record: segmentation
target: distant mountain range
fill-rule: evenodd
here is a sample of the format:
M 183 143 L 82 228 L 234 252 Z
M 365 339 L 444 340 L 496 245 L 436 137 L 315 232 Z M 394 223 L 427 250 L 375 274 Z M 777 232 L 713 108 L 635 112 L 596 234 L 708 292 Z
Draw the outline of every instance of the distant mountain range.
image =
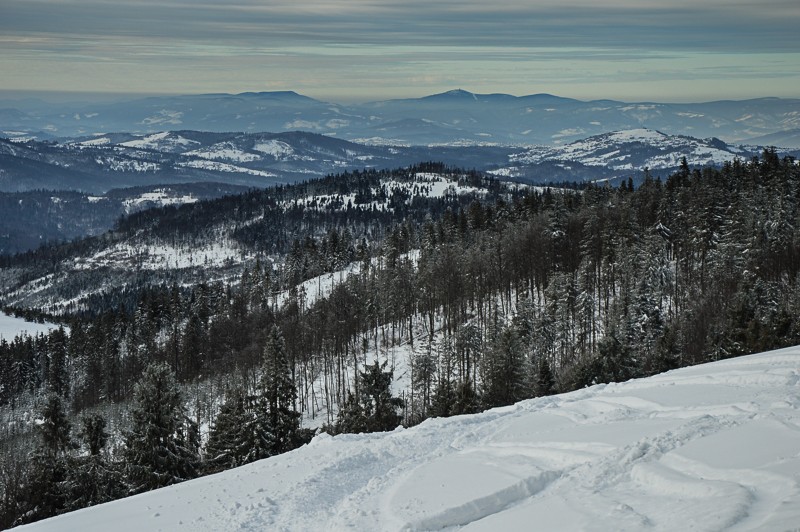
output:
M 263 187 L 284 183 L 292 183 L 343 171 L 367 168 L 383 169 L 403 167 L 423 161 L 437 161 L 449 165 L 489 172 L 500 177 L 534 183 L 639 177 L 644 168 L 666 174 L 677 167 L 684 156 L 692 166 L 717 165 L 736 157 L 747 158 L 760 152 L 760 147 L 731 146 L 720 140 L 668 135 L 655 130 L 637 129 L 602 134 L 556 147 L 466 146 L 381 146 L 355 143 L 317 134 L 296 132 L 274 134 L 216 133 L 189 131 L 168 131 L 144 135 L 121 133 L 79 138 L 65 141 L 0 140 L 0 192 L 21 192 L 40 189 L 81 191 L 90 194 L 102 194 L 112 189 L 185 183 L 218 183 L 247 187 Z
M 425 97 L 345 105 L 320 101 L 292 92 L 272 92 L 148 97 L 121 102 L 53 104 L 35 100 L 0 100 L 0 132 L 7 137 L 44 139 L 123 131 L 139 134 L 149 134 L 169 130 L 198 130 L 216 132 L 307 131 L 366 144 L 415 145 L 443 144 L 560 145 L 610 131 L 645 128 L 658 130 L 670 135 L 684 135 L 700 138 L 717 137 L 727 142 L 765 144 L 791 148 L 800 148 L 800 100 L 775 98 L 699 103 L 632 103 L 609 100 L 583 101 L 544 94 L 517 97 L 504 94 L 474 94 L 461 89 Z
M 355 169 L 404 167 L 423 161 L 433 161 L 481 170 L 495 169 L 505 164 L 518 148 L 485 146 L 478 149 L 459 147 L 396 147 L 359 144 L 313 133 L 293 132 L 274 134 L 215 133 L 191 131 L 166 131 L 147 135 L 122 133 L 80 138 L 56 142 L 19 139 L 0 139 L 0 192 L 20 192 L 39 189 L 56 190 L 75 190 L 93 194 L 101 194 L 113 188 L 191 183 L 221 183 L 249 187 L 263 187 L 300 181 Z
M 288 184 L 359 169 L 395 169 L 426 161 L 443 162 L 450 166 L 483 171 L 502 179 L 535 184 L 596 180 L 641 179 L 646 167 L 653 175 L 665 177 L 678 168 L 683 158 L 693 167 L 719 165 L 738 157 L 745 160 L 760 153 L 761 147 L 729 145 L 718 139 L 699 139 L 683 136 L 671 136 L 655 130 L 639 129 L 600 134 L 558 147 L 456 146 L 414 147 L 364 145 L 312 133 L 251 134 L 168 131 L 143 135 L 119 133 L 60 141 L 0 140 L 0 254 L 28 250 L 48 241 L 68 239 L 107 231 L 121 215 L 156 206 L 184 204 L 279 184 Z

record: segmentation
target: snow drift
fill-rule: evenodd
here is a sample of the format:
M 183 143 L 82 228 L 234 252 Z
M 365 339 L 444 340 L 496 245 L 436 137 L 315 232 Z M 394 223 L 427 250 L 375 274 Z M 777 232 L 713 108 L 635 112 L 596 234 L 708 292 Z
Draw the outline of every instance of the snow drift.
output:
M 476 415 L 429 420 L 411 429 L 368 435 L 319 436 L 304 448 L 230 471 L 35 523 L 23 530 L 139 531 L 146 530 L 429 530 L 448 529 L 481 530 L 796 530 L 800 522 L 800 355 L 799 347 L 702 365 L 619 384 L 599 385 L 572 393 L 526 401 Z

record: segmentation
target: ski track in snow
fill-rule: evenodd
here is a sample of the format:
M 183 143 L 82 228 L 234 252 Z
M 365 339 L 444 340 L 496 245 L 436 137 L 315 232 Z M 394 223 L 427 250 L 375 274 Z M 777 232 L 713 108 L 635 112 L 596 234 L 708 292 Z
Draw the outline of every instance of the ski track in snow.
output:
M 470 416 L 428 420 L 416 427 L 378 434 L 329 436 L 323 434 L 296 451 L 208 477 L 40 522 L 22 530 L 131 530 L 455 530 L 484 531 L 525 530 L 796 530 L 800 524 L 800 353 L 797 347 L 692 367 L 626 383 L 601 385 L 566 394 L 532 400 Z

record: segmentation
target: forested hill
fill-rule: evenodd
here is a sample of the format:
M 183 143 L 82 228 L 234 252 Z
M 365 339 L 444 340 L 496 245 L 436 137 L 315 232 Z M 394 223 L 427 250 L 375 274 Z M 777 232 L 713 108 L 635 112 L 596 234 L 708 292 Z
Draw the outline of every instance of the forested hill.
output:
M 476 172 L 451 169 L 435 162 L 394 170 L 369 170 L 339 174 L 294 185 L 276 187 L 194 203 L 150 209 L 121 218 L 112 232 L 66 244 L 47 246 L 11 257 L 0 257 L 0 303 L 59 314 L 88 310 L 95 313 L 106 308 L 134 308 L 138 291 L 144 287 L 175 283 L 182 285 L 237 279 L 245 265 L 251 267 L 258 261 L 292 269 L 287 275 L 295 284 L 373 253 L 388 233 L 403 224 L 410 233 L 427 218 L 437 219 L 446 214 L 465 213 L 472 203 L 506 202 L 522 196 L 527 187 L 503 183 Z M 134 295 L 126 300 L 124 291 Z
M 4 442 L 25 442 L 8 454 L 0 481 L 3 524 L 28 521 L 278 454 L 302 444 L 317 427 L 332 433 L 387 430 L 431 418 L 474 412 L 536 396 L 657 373 L 672 368 L 800 343 L 800 169 L 795 161 L 767 150 L 762 157 L 696 171 L 685 165 L 663 182 L 647 178 L 639 187 L 590 185 L 580 190 L 506 188 L 477 174 L 428 165 L 385 178 L 396 185 L 374 186 L 370 172 L 312 183 L 268 198 L 259 193 L 161 211 L 161 216 L 134 215 L 107 236 L 8 260 L 1 273 L 16 284 L 4 294 L 8 302 L 40 301 L 45 311 L 70 292 L 91 294 L 79 303 L 69 299 L 56 309 L 71 316 L 70 329 L 0 344 L 0 401 L 4 406 Z M 85 418 L 82 451 L 75 450 L 65 418 L 89 411 L 100 416 L 112 437 L 98 438 L 96 418 Z M 142 437 L 163 413 L 153 402 L 154 389 L 169 399 L 158 443 Z M 164 268 L 150 268 L 156 247 L 137 243 L 144 235 L 170 250 Z M 270 205 L 281 206 L 287 221 L 272 218 Z M 176 281 L 175 272 L 207 277 Z M 227 201 L 237 208 L 213 215 Z

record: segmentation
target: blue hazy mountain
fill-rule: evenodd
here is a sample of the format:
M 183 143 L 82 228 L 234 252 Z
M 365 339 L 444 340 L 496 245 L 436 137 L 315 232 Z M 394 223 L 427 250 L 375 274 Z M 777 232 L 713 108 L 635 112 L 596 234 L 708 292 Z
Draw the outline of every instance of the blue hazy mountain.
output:
M 583 101 L 546 94 L 534 94 L 520 97 L 504 94 L 477 94 L 458 89 L 425 97 L 343 105 L 316 100 L 290 91 L 168 96 L 157 96 L 112 102 L 51 104 L 35 100 L 0 100 L 0 129 L 6 136 L 23 135 L 71 137 L 116 131 L 144 134 L 170 130 L 198 130 L 216 132 L 304 131 L 323 134 L 348 140 L 411 145 L 432 144 L 463 144 L 560 145 L 606 132 L 642 128 L 655 129 L 671 135 L 686 135 L 698 138 L 716 137 L 730 143 L 773 136 L 787 147 L 800 147 L 796 136 L 781 134 L 800 128 L 800 100 L 772 98 L 694 103 L 621 102 L 610 100 Z

